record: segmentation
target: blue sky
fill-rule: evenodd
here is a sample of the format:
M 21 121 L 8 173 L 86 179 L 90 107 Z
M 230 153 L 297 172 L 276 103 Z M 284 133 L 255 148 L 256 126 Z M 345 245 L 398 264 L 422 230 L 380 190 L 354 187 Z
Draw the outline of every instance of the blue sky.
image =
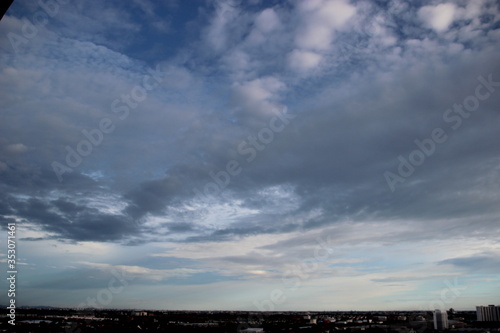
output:
M 82 306 L 155 309 L 310 310 L 471 309 L 476 305 L 497 303 L 500 298 L 500 204 L 499 110 L 500 102 L 500 9 L 496 1 L 362 1 L 334 0 L 286 1 L 69 1 L 36 2 L 16 0 L 0 23 L 0 212 L 5 240 L 7 222 L 17 223 L 19 274 L 17 300 L 21 305 Z M 6 246 L 2 246 L 0 261 L 6 264 Z

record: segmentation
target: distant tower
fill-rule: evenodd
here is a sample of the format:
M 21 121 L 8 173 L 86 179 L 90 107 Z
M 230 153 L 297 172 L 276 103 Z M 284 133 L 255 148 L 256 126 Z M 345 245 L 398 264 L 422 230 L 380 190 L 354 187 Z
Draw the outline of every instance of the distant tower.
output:
M 448 319 L 447 312 L 445 311 L 441 312 L 441 311 L 436 309 L 433 314 L 434 325 L 434 329 L 437 330 L 443 330 L 448 328 Z

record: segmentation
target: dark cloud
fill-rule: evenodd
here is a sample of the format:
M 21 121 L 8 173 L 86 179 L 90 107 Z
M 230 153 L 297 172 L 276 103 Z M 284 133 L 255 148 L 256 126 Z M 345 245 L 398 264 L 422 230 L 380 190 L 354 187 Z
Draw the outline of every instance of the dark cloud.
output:
M 59 199 L 52 202 L 37 198 L 30 198 L 26 200 L 15 199 L 11 196 L 7 196 L 6 201 L 11 208 L 11 214 L 16 216 L 29 225 L 36 226 L 38 229 L 50 233 L 49 239 L 58 239 L 76 241 L 120 241 L 137 232 L 136 226 L 131 219 L 123 215 L 112 215 L 103 213 L 94 208 L 79 205 Z M 40 238 L 31 238 L 32 241 Z
M 498 267 L 500 267 L 500 256 L 495 253 L 486 253 L 467 257 L 460 257 L 447 259 L 441 261 L 437 263 L 440 265 L 451 265 L 469 272 L 477 274 L 484 273 L 498 273 Z

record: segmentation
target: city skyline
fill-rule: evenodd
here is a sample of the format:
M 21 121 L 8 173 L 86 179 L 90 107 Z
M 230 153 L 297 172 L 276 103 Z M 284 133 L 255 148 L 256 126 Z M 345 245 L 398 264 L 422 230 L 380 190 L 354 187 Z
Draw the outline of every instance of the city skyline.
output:
M 87 307 L 129 309 L 286 311 L 475 310 L 478 304 L 497 304 L 500 297 L 500 145 L 500 6 L 496 0 L 460 1 L 277 0 L 145 1 L 111 1 L 15 0 L 0 22 L 0 214 L 3 240 L 15 239 L 15 265 L 9 267 L 8 243 L 1 241 L 0 260 L 9 280 L 2 281 L 2 291 L 14 287 L 16 306 Z

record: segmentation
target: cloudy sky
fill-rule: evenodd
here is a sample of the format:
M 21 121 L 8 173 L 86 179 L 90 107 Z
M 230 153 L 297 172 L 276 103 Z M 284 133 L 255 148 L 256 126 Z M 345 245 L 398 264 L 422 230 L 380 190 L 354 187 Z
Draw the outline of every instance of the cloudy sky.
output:
M 16 0 L 0 23 L 0 208 L 3 236 L 0 260 L 6 268 L 6 223 L 17 222 L 18 305 L 87 306 L 115 308 L 269 310 L 471 309 L 480 304 L 500 303 L 500 6 L 496 0 L 418 1 L 321 0 L 253 1 L 226 0 L 200 1 L 45 1 Z

